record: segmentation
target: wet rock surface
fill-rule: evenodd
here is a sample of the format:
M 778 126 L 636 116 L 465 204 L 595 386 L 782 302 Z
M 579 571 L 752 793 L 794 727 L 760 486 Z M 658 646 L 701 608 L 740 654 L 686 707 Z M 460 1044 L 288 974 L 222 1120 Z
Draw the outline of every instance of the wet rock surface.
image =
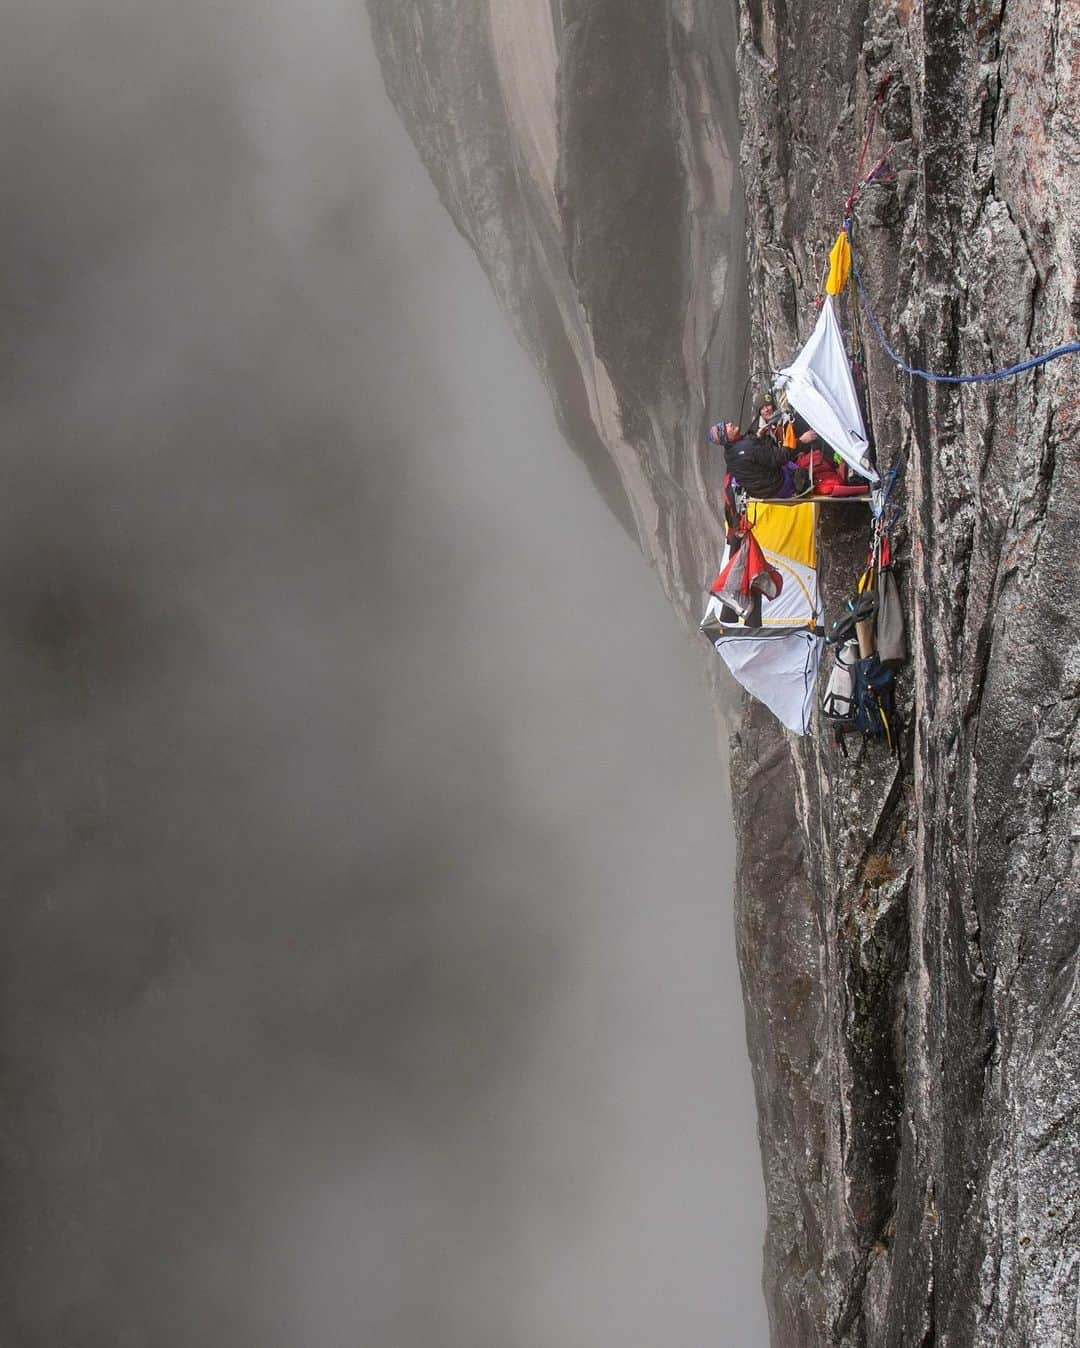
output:
M 736 922 L 768 1203 L 764 1282 L 774 1345 L 1065 1347 L 1080 1342 L 1080 944 L 1077 565 L 1080 501 L 1076 357 L 1002 383 L 949 386 L 900 375 L 863 317 L 861 351 L 879 463 L 906 465 L 897 493 L 905 512 L 893 540 L 909 629 L 900 755 L 855 745 L 845 758 L 822 732 L 797 741 L 760 706 L 745 704 L 732 733 L 732 780 L 739 844 Z M 1080 178 L 1080 19 L 1069 7 L 989 0 L 962 13 L 942 0 L 860 4 L 825 14 L 808 0 L 741 0 L 736 40 L 729 8 L 691 0 L 369 0 L 388 88 L 444 198 L 548 383 L 568 437 L 641 545 L 686 623 L 695 627 L 720 552 L 720 469 L 701 444 L 706 422 L 737 403 L 748 367 L 761 385 L 810 333 L 828 249 L 840 225 L 871 119 L 864 171 L 889 148 L 889 177 L 858 195 L 852 217 L 859 274 L 890 341 L 909 363 L 941 372 L 998 368 L 1077 336 Z M 869 536 L 864 513 L 854 508 L 822 512 L 819 551 L 827 617 L 833 616 L 861 569 Z M 747 232 L 746 280 L 739 255 L 744 216 L 734 172 L 736 68 Z M 715 696 L 732 705 L 714 665 Z

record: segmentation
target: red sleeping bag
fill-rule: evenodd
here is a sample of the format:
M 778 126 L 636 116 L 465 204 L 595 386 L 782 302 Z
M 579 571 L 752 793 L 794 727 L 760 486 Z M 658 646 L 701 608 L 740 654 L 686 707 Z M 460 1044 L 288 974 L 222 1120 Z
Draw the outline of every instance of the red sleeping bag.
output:
M 867 484 L 848 484 L 845 477 L 829 458 L 828 461 L 820 450 L 812 450 L 799 455 L 796 461 L 798 467 L 811 473 L 813 494 L 829 496 L 855 496 L 867 494 L 869 488 Z

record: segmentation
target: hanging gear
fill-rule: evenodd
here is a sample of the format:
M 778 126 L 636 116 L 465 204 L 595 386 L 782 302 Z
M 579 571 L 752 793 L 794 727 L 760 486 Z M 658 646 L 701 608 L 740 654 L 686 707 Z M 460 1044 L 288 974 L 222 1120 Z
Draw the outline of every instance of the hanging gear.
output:
M 745 621 L 753 614 L 760 598 L 773 599 L 778 597 L 783 587 L 783 579 L 780 572 L 769 564 L 745 517 L 740 528 L 741 543 L 737 550 L 713 582 L 709 592 Z
M 876 654 L 856 661 L 854 676 L 855 729 L 863 734 L 865 739 L 885 738 L 890 750 L 898 749 L 896 708 L 895 703 L 895 678 L 892 670 L 884 668 Z
M 844 612 L 830 627 L 826 637 L 826 643 L 833 646 L 842 644 L 850 640 L 856 640 L 856 627 L 873 621 L 877 606 L 877 595 L 871 591 L 854 596 L 846 602 Z
M 905 627 L 898 585 L 891 564 L 891 551 L 887 534 L 883 532 L 878 559 L 876 637 L 878 657 L 884 667 L 895 671 L 906 662 L 906 648 Z
M 903 624 L 898 588 L 891 569 L 891 550 L 882 510 L 874 517 L 871 543 L 865 567 L 841 616 L 832 624 L 826 643 L 838 648 L 837 661 L 822 704 L 822 716 L 831 725 L 842 748 L 845 735 L 860 732 L 866 741 L 884 738 L 891 750 L 899 752 L 898 733 L 899 724 L 895 700 L 895 671 L 905 659 Z M 846 680 L 850 678 L 850 694 L 846 694 Z
M 834 725 L 850 723 L 850 728 L 855 729 L 854 670 L 859 655 L 856 641 L 848 640 L 836 649 L 833 666 L 822 701 L 822 714 Z

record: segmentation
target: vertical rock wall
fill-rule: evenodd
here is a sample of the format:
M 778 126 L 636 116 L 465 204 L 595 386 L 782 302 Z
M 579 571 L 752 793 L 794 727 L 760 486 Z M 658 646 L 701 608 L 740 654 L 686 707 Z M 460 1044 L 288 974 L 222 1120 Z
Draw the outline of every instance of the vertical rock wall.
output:
M 740 822 L 748 839 L 763 833 L 755 798 L 794 801 L 800 842 L 771 838 L 794 824 L 791 810 L 774 811 L 763 851 L 784 845 L 794 862 L 778 893 L 763 868 L 740 867 L 739 923 L 770 1205 L 765 1284 L 775 1345 L 1073 1345 L 1078 1338 L 1080 1095 L 1080 900 L 1076 722 L 1080 644 L 1076 617 L 1078 509 L 1076 357 L 1006 382 L 955 387 L 899 376 L 865 323 L 873 425 L 882 464 L 907 461 L 900 569 L 910 622 L 909 723 L 901 766 L 877 752 L 845 761 L 820 739 L 795 744 L 750 710 L 734 739 Z M 875 92 L 889 75 L 867 164 L 892 143 L 896 181 L 866 190 L 855 208 L 856 257 L 876 312 L 908 363 L 938 371 L 997 369 L 1076 337 L 1078 240 L 1077 16 L 1044 4 L 956 6 L 902 1 L 823 19 L 817 6 L 743 4 L 740 56 L 755 361 L 779 364 L 808 332 L 824 252 L 839 224 Z M 822 525 L 826 596 L 834 606 L 858 570 L 860 539 L 828 516 Z M 754 939 L 768 917 L 776 939 Z M 798 1006 L 802 1030 L 783 1016 Z

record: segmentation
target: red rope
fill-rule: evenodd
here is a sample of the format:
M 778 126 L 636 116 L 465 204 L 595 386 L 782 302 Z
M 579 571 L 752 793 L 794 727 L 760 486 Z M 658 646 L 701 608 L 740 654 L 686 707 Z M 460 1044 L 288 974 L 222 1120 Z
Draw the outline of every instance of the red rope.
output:
M 863 177 L 863 169 L 867 152 L 875 124 L 877 112 L 883 101 L 884 96 L 893 77 L 891 72 L 881 81 L 868 113 L 867 125 L 857 165 L 853 187 L 845 203 L 843 214 L 845 218 L 849 216 L 856 197 L 861 187 L 865 185 Z M 880 168 L 883 161 L 879 161 L 873 172 Z

